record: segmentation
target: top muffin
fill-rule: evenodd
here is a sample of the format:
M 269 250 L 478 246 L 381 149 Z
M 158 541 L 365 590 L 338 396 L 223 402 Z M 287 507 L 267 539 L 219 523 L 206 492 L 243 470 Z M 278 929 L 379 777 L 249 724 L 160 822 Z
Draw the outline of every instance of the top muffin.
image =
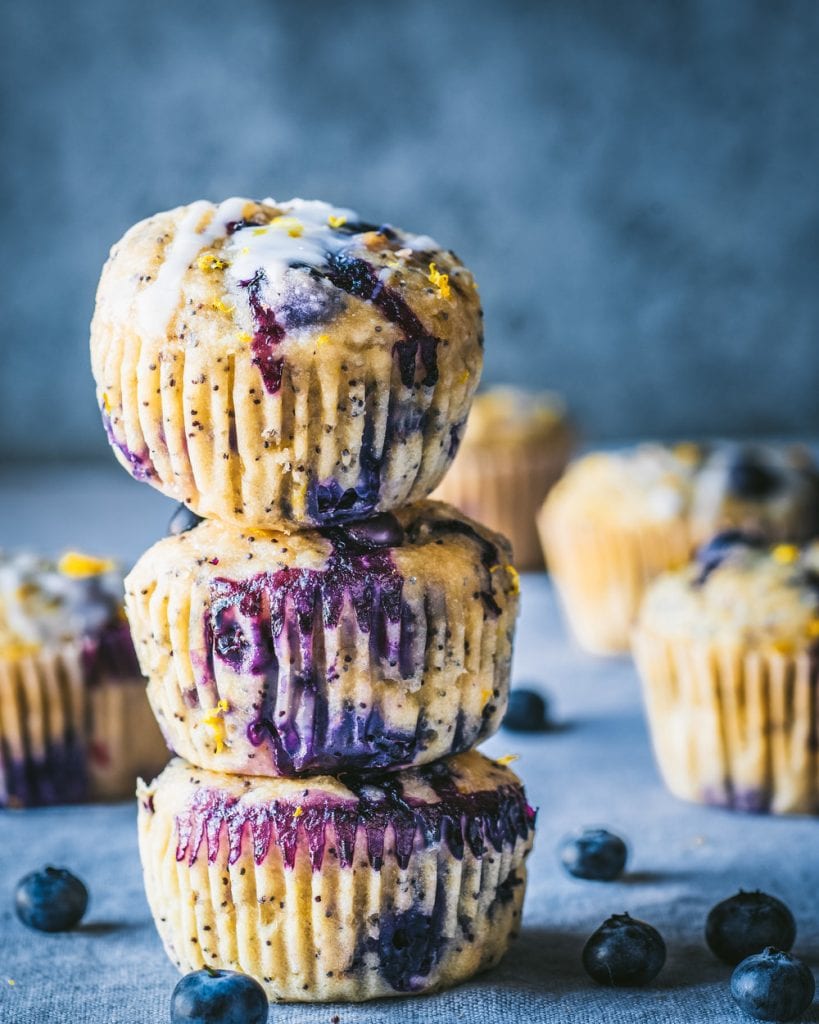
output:
M 473 278 L 454 256 L 428 237 L 361 222 L 355 213 L 317 201 L 255 202 L 235 197 L 217 205 L 204 201 L 154 216 L 132 227 L 113 249 L 102 274 L 91 332 L 92 364 L 105 426 L 119 461 L 136 477 L 185 502 L 197 514 L 256 527 L 298 528 L 366 517 L 423 497 L 433 489 L 453 458 L 482 367 L 482 314 Z

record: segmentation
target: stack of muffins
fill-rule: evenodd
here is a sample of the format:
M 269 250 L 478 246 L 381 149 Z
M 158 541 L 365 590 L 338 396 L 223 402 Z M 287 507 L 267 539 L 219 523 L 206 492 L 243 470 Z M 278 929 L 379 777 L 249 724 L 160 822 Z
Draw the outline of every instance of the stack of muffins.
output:
M 105 425 L 118 459 L 132 474 L 185 503 L 170 535 L 145 553 L 126 581 L 126 607 L 152 706 L 170 748 L 179 755 L 153 783 L 140 786 L 140 844 L 148 896 L 165 948 L 180 970 L 220 966 L 252 974 L 276 1000 L 357 1000 L 438 989 L 497 963 L 518 926 L 535 817 L 513 772 L 470 749 L 497 728 L 506 704 L 518 586 L 506 541 L 445 504 L 425 500 L 453 459 L 481 371 L 481 307 L 471 274 L 430 238 L 361 222 L 354 213 L 317 202 L 231 201 L 193 204 L 139 223 L 114 247 L 101 279 L 92 331 L 92 360 Z

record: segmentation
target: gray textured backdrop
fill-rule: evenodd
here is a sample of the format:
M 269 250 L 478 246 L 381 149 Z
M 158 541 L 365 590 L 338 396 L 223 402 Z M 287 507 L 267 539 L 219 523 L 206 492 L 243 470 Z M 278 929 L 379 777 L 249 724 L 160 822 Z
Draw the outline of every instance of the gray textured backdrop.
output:
M 87 363 L 86 340 L 96 278 L 109 245 L 138 217 L 196 198 L 234 194 L 323 197 L 437 236 L 475 267 L 487 309 L 487 379 L 535 382 L 564 390 L 590 438 L 709 433 L 818 433 L 819 217 L 819 3 L 724 0 L 401 2 L 150 0 L 5 0 L 0 9 L 3 295 L 0 304 L 0 456 L 86 456 L 104 452 Z

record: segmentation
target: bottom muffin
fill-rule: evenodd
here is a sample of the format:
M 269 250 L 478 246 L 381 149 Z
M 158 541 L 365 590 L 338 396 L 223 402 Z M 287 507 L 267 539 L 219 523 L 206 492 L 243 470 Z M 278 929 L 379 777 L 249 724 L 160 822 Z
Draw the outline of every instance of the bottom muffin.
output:
M 512 771 L 472 751 L 424 767 L 364 778 L 354 775 L 293 780 L 225 775 L 198 769 L 176 758 L 151 785 L 139 785 L 139 840 L 148 899 L 168 955 L 183 972 L 208 966 L 238 970 L 257 978 L 272 999 L 296 1001 L 352 1001 L 427 992 L 457 983 L 496 964 L 519 929 L 526 877 L 525 859 L 531 849 L 535 815 Z

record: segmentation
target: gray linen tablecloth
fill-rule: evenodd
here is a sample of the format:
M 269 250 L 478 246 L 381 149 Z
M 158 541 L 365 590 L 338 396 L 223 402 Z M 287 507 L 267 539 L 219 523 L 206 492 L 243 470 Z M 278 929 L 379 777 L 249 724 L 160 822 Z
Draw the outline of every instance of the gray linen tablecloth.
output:
M 730 970 L 714 960 L 701 939 L 707 909 L 740 887 L 765 889 L 786 900 L 796 915 L 799 931 L 795 950 L 813 966 L 819 964 L 819 829 L 815 820 L 749 817 L 682 804 L 663 791 L 652 760 L 641 711 L 637 679 L 628 659 L 600 660 L 583 655 L 568 643 L 545 575 L 523 579 L 523 604 L 515 660 L 515 682 L 540 685 L 552 694 L 560 730 L 531 737 L 502 733 L 483 747 L 491 755 L 519 753 L 518 769 L 539 815 L 522 935 L 499 969 L 453 991 L 432 997 L 350 1006 L 275 1006 L 271 1021 L 328 1024 L 337 1013 L 341 1024 L 433 1024 L 518 1022 L 736 1022 L 743 1019 L 727 992 Z M 4 1024 L 160 1024 L 168 1020 L 168 1000 L 177 976 L 160 947 L 142 891 L 132 804 L 0 813 L 0 1021 Z M 0 472 L 0 545 L 31 545 L 56 550 L 68 544 L 132 558 L 163 532 L 171 505 L 112 466 L 101 469 L 74 467 Z M 611 991 L 597 987 L 584 974 L 579 957 L 585 939 L 609 913 L 627 911 L 654 924 L 667 939 L 668 963 L 654 985 L 642 991 Z M 88 882 L 92 899 L 86 923 L 75 934 L 33 934 L 16 921 L 11 908 L 14 884 L 21 875 L 48 862 L 69 866 Z M 567 879 L 555 859 L 555 845 L 566 831 L 588 823 L 608 825 L 628 839 L 632 853 L 627 876 L 616 884 L 592 883 Z M 805 1017 L 819 1021 L 819 1003 Z

